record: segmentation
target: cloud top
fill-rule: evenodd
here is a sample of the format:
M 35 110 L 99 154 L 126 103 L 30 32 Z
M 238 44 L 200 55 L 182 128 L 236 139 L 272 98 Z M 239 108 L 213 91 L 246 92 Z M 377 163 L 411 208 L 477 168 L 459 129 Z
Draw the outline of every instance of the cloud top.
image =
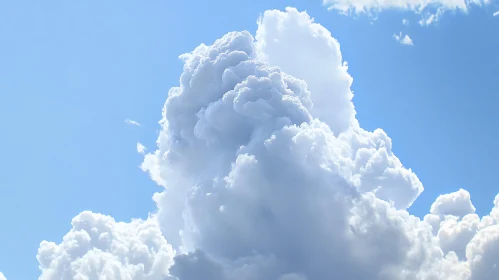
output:
M 343 61 L 338 41 L 332 37 L 330 32 L 311 18 L 307 13 L 298 11 L 292 8 L 287 8 L 285 13 L 277 10 L 269 10 L 259 19 L 255 45 L 257 49 L 258 58 L 269 65 L 278 66 L 282 71 L 306 82 L 307 88 L 311 93 L 310 101 L 313 105 L 310 109 L 310 113 L 328 124 L 331 130 L 337 134 L 345 131 L 351 126 L 355 119 L 355 110 L 352 102 L 353 94 L 350 88 L 353 80 L 347 71 L 347 63 Z M 290 32 L 296 32 L 295 36 L 290 36 Z M 320 73 L 311 69 L 321 69 Z
M 441 194 L 431 206 L 430 213 L 438 215 L 453 215 L 458 217 L 462 217 L 468 214 L 472 214 L 476 210 L 471 201 L 469 192 L 463 189 L 459 189 L 458 191 L 451 193 L 442 195 Z

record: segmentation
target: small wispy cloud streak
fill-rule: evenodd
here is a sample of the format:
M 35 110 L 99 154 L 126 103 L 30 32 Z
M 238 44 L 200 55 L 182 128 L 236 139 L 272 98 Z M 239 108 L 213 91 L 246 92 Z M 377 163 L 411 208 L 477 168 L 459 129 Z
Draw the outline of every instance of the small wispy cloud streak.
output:
M 125 119 L 125 123 L 131 125 L 137 126 L 141 126 L 142 125 L 138 122 L 130 119 Z
M 493 13 L 493 16 L 498 16 L 499 15 L 499 11 L 497 11 Z
M 433 0 L 429 1 L 423 0 L 395 0 L 389 1 L 367 0 L 322 0 L 323 4 L 330 10 L 335 10 L 343 14 L 350 15 L 359 15 L 364 14 L 376 18 L 381 11 L 395 10 L 414 13 L 416 15 L 421 16 L 420 24 L 426 26 L 437 22 L 444 14 L 458 10 L 467 13 L 473 7 L 484 7 L 492 2 L 488 0 L 456 1 L 446 0 Z

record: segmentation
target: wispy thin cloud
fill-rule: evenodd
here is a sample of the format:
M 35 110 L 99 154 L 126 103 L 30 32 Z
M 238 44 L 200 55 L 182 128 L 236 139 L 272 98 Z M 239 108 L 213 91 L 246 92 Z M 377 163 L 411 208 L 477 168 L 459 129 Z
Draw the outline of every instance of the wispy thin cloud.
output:
M 389 1 L 369 0 L 322 0 L 323 4 L 330 10 L 335 10 L 343 14 L 357 16 L 363 14 L 370 16 L 377 16 L 381 11 L 396 10 L 406 12 L 411 12 L 423 18 L 418 22 L 422 25 L 430 25 L 438 22 L 443 15 L 449 12 L 458 10 L 466 12 L 474 6 L 484 6 L 490 3 L 491 0 L 456 1 L 444 0 L 434 0 L 430 1 L 424 0 L 393 0 Z
M 493 16 L 498 16 L 499 15 L 499 11 L 497 11 L 493 13 Z
M 409 20 L 404 18 L 403 20 L 402 18 L 402 24 L 407 26 L 408 24 L 409 26 Z
M 395 34 L 392 36 L 396 39 L 395 40 L 404 45 L 410 45 L 410 46 L 414 45 L 412 39 L 408 36 L 410 35 L 403 35 L 401 31 L 399 34 Z
M 138 122 L 130 119 L 125 119 L 125 123 L 131 125 L 140 126 L 142 125 Z

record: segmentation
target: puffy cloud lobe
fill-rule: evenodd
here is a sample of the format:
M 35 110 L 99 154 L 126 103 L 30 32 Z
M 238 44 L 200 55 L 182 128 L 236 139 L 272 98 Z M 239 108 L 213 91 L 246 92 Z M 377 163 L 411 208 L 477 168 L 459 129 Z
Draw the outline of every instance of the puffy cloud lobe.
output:
M 358 124 L 351 101 L 350 78 L 341 56 L 339 45 L 323 27 L 315 23 L 308 15 L 290 8 L 285 11 L 267 11 L 260 20 L 256 40 L 247 32 L 231 32 L 210 45 L 201 45 L 192 52 L 181 56 L 184 66 L 179 86 L 171 89 L 163 110 L 162 127 L 155 152 L 146 155 L 142 167 L 165 191 L 154 195 L 158 208 L 157 219 L 117 223 L 109 217 L 84 211 L 73 222 L 73 228 L 59 245 L 43 241 L 38 256 L 44 279 L 115 279 L 120 272 L 122 279 L 229 280 L 403 279 L 434 280 L 438 279 L 477 280 L 494 279 L 499 215 L 499 198 L 490 214 L 480 220 L 475 214 L 448 216 L 452 209 L 462 209 L 462 199 L 436 199 L 439 206 L 422 220 L 409 214 L 406 210 L 424 189 L 421 183 L 411 169 L 406 169 L 392 151 L 392 142 L 383 130 L 365 131 Z M 297 59 L 289 50 L 299 51 L 307 40 L 314 51 Z M 328 103 L 334 110 L 326 110 Z
M 460 264 L 467 272 L 469 269 L 469 274 L 459 279 L 470 279 L 474 280 L 489 279 L 495 279 L 497 271 L 496 267 L 499 260 L 499 256 L 496 254 L 499 235 L 499 194 L 495 199 L 493 208 L 489 215 L 485 216 L 480 219 L 477 215 L 472 213 L 464 215 L 462 218 L 452 215 L 440 216 L 433 214 L 427 215 L 426 219 L 431 216 L 435 223 L 439 222 L 437 230 L 437 239 L 442 250 L 449 255 L 452 255 L 461 260 Z M 462 205 L 458 200 L 450 200 L 446 203 L 455 203 Z M 455 196 L 455 193 L 451 194 Z
M 352 102 L 353 94 L 350 89 L 353 80 L 347 71 L 348 67 L 343 61 L 338 41 L 332 37 L 330 32 L 319 24 L 315 23 L 311 17 L 305 12 L 299 12 L 293 8 L 287 8 L 285 12 L 274 10 L 266 11 L 263 16 L 258 22 L 259 27 L 256 34 L 256 46 L 258 51 L 259 59 L 270 65 L 275 65 L 285 72 L 307 82 L 308 89 L 313 93 L 310 97 L 313 104 L 311 111 L 314 117 L 318 118 L 327 123 L 332 131 L 336 134 L 343 132 L 349 128 L 355 117 L 355 110 Z M 311 69 L 321 69 L 321 71 L 311 71 Z
M 339 139 L 347 143 L 351 153 L 350 157 L 354 159 L 351 180 L 360 192 L 374 192 L 378 198 L 382 199 L 391 203 L 397 208 L 402 209 L 408 208 L 415 200 L 423 190 L 423 186 L 417 177 L 410 169 L 405 169 L 399 159 L 393 154 L 391 140 L 382 129 L 378 129 L 373 132 L 368 132 L 358 127 L 357 122 L 348 132 L 339 135 Z
M 498 224 L 485 228 L 477 233 L 477 234 L 469 243 L 466 250 L 466 254 L 473 272 L 473 279 L 496 279 L 499 271 L 498 265 L 499 259 L 499 226 Z
M 461 259 L 465 259 L 466 255 L 466 246 L 479 230 L 480 226 L 480 218 L 475 213 L 475 208 L 471 201 L 469 192 L 460 188 L 458 191 L 448 194 L 440 195 L 432 205 L 430 210 L 430 214 L 424 218 L 433 228 L 433 233 L 437 236 L 440 246 L 445 253 L 452 251 Z
M 2 272 L 0 272 L 0 280 L 6 280 L 6 278 Z
M 450 251 L 454 251 L 460 259 L 465 259 L 466 255 L 466 246 L 475 235 L 479 229 L 480 220 L 478 216 L 474 214 L 464 216 L 462 220 L 459 220 L 457 217 L 453 216 L 446 217 L 440 224 L 437 236 L 439 241 L 439 244 L 445 254 Z
M 437 215 L 453 215 L 458 217 L 462 217 L 468 214 L 472 214 L 476 210 L 471 201 L 469 192 L 463 189 L 459 189 L 458 191 L 452 193 L 440 195 L 436 200 L 431 206 L 430 213 Z
M 39 279 L 43 280 L 60 279 L 144 279 L 164 279 L 168 274 L 168 270 L 173 261 L 174 252 L 163 237 L 153 216 L 146 221 L 134 220 L 130 223 L 116 222 L 111 217 L 89 212 L 82 212 L 72 220 L 72 230 L 64 236 L 63 240 L 60 244 L 44 241 L 40 244 L 37 257 L 42 273 Z

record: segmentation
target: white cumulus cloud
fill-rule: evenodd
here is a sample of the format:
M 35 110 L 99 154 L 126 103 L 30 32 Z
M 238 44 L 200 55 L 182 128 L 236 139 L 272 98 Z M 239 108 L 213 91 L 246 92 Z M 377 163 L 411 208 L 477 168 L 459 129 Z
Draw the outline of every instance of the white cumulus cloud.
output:
M 413 45 L 413 42 L 411 38 L 407 34 L 403 35 L 401 31 L 399 34 L 393 34 L 394 39 L 400 43 L 404 45 Z
M 0 272 L 0 280 L 6 280 L 6 278 L 2 272 Z
M 42 273 L 39 279 L 44 280 L 76 279 L 80 280 L 89 279 L 106 279 L 149 280 L 163 279 L 168 276 L 168 270 L 173 262 L 174 253 L 171 247 L 162 236 L 154 216 L 145 221 L 141 220 L 134 220 L 129 223 L 117 222 L 111 217 L 86 211 L 81 213 L 73 219 L 71 231 L 65 235 L 60 244 L 44 241 L 40 245 L 37 257 Z
M 475 208 L 471 201 L 470 194 L 469 192 L 463 189 L 459 189 L 458 191 L 451 193 L 442 195 L 441 194 L 431 206 L 430 213 L 438 215 L 453 215 L 458 217 L 462 217 L 467 214 L 471 214 L 475 212 Z
M 432 211 L 422 220 L 406 212 L 424 188 L 413 171 L 405 167 L 392 151 L 392 141 L 383 130 L 365 131 L 356 119 L 350 86 L 353 80 L 342 57 L 339 44 L 324 27 L 314 22 L 307 13 L 289 7 L 286 11 L 267 10 L 259 20 L 255 38 L 248 32 L 230 32 L 210 45 L 201 45 L 191 52 L 179 56 L 185 64 L 177 87 L 171 88 L 164 106 L 157 150 L 146 155 L 142 167 L 165 190 L 153 196 L 159 211 L 146 221 L 136 220 L 129 223 L 117 223 L 110 217 L 85 211 L 73 220 L 73 227 L 60 244 L 43 241 L 38 254 L 43 279 L 157 279 L 180 280 L 310 280 L 331 279 L 354 280 L 494 280 L 497 273 L 496 263 L 499 259 L 499 195 L 490 214 L 480 218 L 469 209 L 464 192 L 438 198 Z
M 141 126 L 142 125 L 138 122 L 130 119 L 125 119 L 125 123 L 131 125 L 137 126 Z

